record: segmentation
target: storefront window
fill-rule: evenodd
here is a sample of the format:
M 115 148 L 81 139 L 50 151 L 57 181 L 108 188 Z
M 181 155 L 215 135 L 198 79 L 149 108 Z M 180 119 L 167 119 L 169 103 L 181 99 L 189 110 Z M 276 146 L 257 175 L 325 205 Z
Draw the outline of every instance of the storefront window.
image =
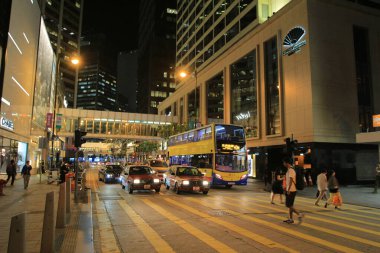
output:
M 231 66 L 231 120 L 232 124 L 244 126 L 246 130 L 246 137 L 258 137 L 258 121 L 257 98 L 257 90 L 256 67 L 256 50 L 254 50 L 233 64 Z
M 211 79 L 206 82 L 207 92 L 207 113 L 208 123 L 216 122 L 217 123 L 223 123 L 224 113 L 224 81 L 223 72 L 222 72 L 217 75 Z
M 277 37 L 272 38 L 264 43 L 264 58 L 265 84 L 266 114 L 266 134 L 271 135 L 280 134 L 281 125 L 280 118 L 280 105 L 279 88 L 278 76 Z
M 26 162 L 27 154 L 27 143 L 19 142 L 18 141 L 6 138 L 1 138 L 0 136 L 0 149 L 1 153 L 0 162 L 0 173 L 6 173 L 6 168 L 12 159 L 16 162 L 17 166 L 17 171 L 19 171 L 25 163 Z
M 194 122 L 197 120 L 199 107 L 199 98 L 200 100 L 199 91 L 199 87 L 197 87 L 197 91 L 195 95 L 195 90 L 188 94 L 188 122 Z M 196 99 L 195 97 L 196 95 Z

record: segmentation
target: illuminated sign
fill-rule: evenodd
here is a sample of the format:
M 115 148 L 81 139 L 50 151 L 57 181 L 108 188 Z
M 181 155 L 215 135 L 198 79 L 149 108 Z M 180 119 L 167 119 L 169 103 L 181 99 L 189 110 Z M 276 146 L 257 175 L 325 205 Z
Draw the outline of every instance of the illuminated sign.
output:
M 246 113 L 240 113 L 240 114 L 235 116 L 235 117 L 237 120 L 241 120 L 250 118 L 250 112 L 249 111 Z
M 373 115 L 373 127 L 380 127 L 380 114 L 376 115 Z
M 223 142 L 222 146 L 222 150 L 235 151 L 240 150 L 240 146 L 239 145 L 231 144 L 224 144 Z
M 5 118 L 6 117 L 1 117 L 0 122 L 0 126 L 9 130 L 13 131 L 14 129 L 14 125 L 13 121 Z
M 284 39 L 283 44 L 283 55 L 291 55 L 300 51 L 300 48 L 305 45 L 306 45 L 306 40 L 302 40 L 304 37 L 306 33 L 304 28 L 299 26 L 295 27 L 289 31 Z
M 167 13 L 170 14 L 178 14 L 177 10 L 175 9 L 167 8 Z

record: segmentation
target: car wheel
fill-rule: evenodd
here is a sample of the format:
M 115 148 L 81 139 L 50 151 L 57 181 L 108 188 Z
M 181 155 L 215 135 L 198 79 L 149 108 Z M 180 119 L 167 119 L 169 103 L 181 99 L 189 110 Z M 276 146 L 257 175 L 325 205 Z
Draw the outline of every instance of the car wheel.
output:
M 206 195 L 208 194 L 208 191 L 203 191 L 203 194 Z
M 177 183 L 176 182 L 174 189 L 174 191 L 178 194 L 180 194 L 180 191 L 178 185 L 177 187 Z
M 228 189 L 232 188 L 232 185 L 226 185 L 227 190 Z
M 99 181 L 102 181 L 101 177 L 99 175 L 98 178 L 99 176 Z
M 158 188 L 154 190 L 156 191 L 154 192 L 159 193 L 160 192 L 160 188 Z
M 122 188 L 124 191 L 125 187 L 122 183 Z

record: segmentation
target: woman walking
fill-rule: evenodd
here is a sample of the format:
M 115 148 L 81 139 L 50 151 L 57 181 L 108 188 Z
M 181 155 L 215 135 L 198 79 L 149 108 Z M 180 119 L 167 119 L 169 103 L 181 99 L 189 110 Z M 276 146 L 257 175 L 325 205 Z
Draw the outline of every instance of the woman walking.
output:
M 277 169 L 275 173 L 275 179 L 272 186 L 271 197 L 271 204 L 275 204 L 274 202 L 274 198 L 276 194 L 279 194 L 281 204 L 283 204 L 283 200 L 282 196 L 284 193 L 283 185 L 284 175 L 281 170 L 282 169 Z
M 339 209 L 339 208 L 342 204 L 342 198 L 339 189 L 339 185 L 338 181 L 335 176 L 335 172 L 336 171 L 332 170 L 329 172 L 328 183 L 328 188 L 330 193 L 330 197 L 327 201 L 325 205 L 325 207 L 326 209 L 329 204 L 333 204 L 335 207 L 335 209 Z

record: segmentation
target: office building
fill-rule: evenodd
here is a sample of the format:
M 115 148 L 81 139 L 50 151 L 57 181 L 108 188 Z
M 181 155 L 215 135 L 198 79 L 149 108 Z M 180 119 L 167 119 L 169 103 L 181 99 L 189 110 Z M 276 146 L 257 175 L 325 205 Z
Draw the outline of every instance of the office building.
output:
M 136 102 L 137 80 L 137 59 L 138 53 L 137 49 L 132 51 L 124 52 L 120 52 L 118 56 L 117 73 L 117 86 L 119 98 L 118 97 L 119 110 L 126 112 L 136 112 Z
M 259 178 L 270 177 L 270 172 L 280 167 L 285 147 L 284 139 L 288 137 L 298 141 L 295 157 L 298 164 L 313 176 L 323 169 L 335 169 L 343 184 L 374 179 L 374 168 L 379 159 L 378 147 L 372 143 L 362 144 L 355 143 L 357 132 L 377 130 L 372 126 L 372 115 L 380 113 L 380 61 L 379 35 L 380 31 L 380 4 L 376 1 L 360 1 L 338 0 L 325 1 L 313 0 L 291 0 L 265 1 L 242 0 L 238 1 L 178 1 L 176 69 L 185 69 L 194 74 L 179 83 L 174 94 L 161 103 L 158 108 L 160 115 L 172 110 L 177 112 L 181 122 L 186 123 L 194 119 L 204 125 L 213 122 L 223 122 L 245 126 L 249 157 L 248 168 L 251 176 Z
M 137 100 L 137 111 L 143 113 L 157 113 L 157 106 L 174 91 L 175 87 L 175 42 L 176 20 L 177 15 L 176 6 L 176 0 L 153 1 L 149 0 L 140 0 L 138 52 L 138 77 Z
M 60 43 L 61 51 L 60 63 L 61 77 L 61 87 L 66 101 L 65 104 L 69 107 L 74 108 L 76 87 L 75 88 L 76 76 L 76 69 L 70 61 L 71 58 L 79 54 L 81 26 L 82 26 L 83 6 L 83 0 L 39 0 L 39 2 L 48 32 L 54 51 L 57 52 L 58 34 L 61 34 L 61 39 Z M 61 32 L 58 31 L 60 17 L 62 17 L 62 28 Z

